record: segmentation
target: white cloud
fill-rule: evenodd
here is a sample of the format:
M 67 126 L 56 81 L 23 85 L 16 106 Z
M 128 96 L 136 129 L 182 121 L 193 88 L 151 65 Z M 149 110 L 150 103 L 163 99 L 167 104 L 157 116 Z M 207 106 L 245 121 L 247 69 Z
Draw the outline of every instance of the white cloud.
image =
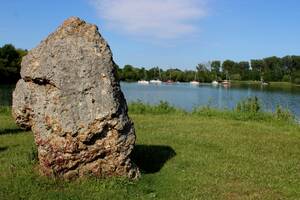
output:
M 92 3 L 95 7 L 99 15 L 109 27 L 119 32 L 128 34 L 144 38 L 167 39 L 174 39 L 186 36 L 190 34 L 195 33 L 198 29 L 196 22 L 206 16 L 207 12 L 205 2 L 205 0 L 93 0 Z

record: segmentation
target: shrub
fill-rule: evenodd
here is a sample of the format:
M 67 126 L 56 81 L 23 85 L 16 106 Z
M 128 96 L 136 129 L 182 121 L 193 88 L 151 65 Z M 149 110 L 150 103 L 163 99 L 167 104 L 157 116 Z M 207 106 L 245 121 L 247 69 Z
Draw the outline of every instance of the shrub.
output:
M 156 112 L 159 113 L 169 113 L 176 112 L 176 108 L 172 106 L 166 101 L 160 101 L 160 103 L 154 106 L 153 109 L 156 114 Z
M 239 102 L 236 106 L 235 110 L 238 112 L 253 113 L 258 113 L 260 111 L 261 107 L 260 103 L 257 97 L 252 97 L 248 98 Z
M 293 82 L 296 84 L 300 84 L 300 78 L 295 78 Z
M 278 106 L 274 113 L 265 112 L 261 111 L 261 106 L 259 101 L 257 97 L 252 97 L 241 101 L 236 106 L 234 110 L 226 109 L 220 109 L 211 107 L 210 104 L 206 105 L 206 106 L 194 108 L 192 112 L 190 113 L 178 108 L 176 108 L 165 101 L 160 101 L 160 103 L 155 105 L 146 104 L 140 101 L 133 102 L 129 104 L 129 109 L 130 113 L 135 114 L 182 114 L 184 115 L 189 114 L 204 117 L 217 117 L 237 120 L 242 121 L 246 121 L 250 120 L 257 121 L 271 121 L 275 120 L 290 121 L 294 121 L 295 118 L 291 112 Z
M 198 115 L 201 116 L 207 116 L 209 117 L 217 115 L 218 111 L 217 109 L 212 108 L 208 105 L 209 106 L 198 107 L 193 109 L 192 114 Z
M 241 80 L 242 79 L 240 74 L 233 74 L 231 77 L 232 80 Z
M 208 117 L 219 117 L 224 119 L 224 118 L 228 119 L 232 119 L 240 121 L 246 121 L 250 120 L 257 121 L 269 121 L 273 119 L 273 115 L 271 113 L 259 112 L 253 113 L 255 112 L 238 112 L 236 109 L 232 110 L 227 109 L 223 109 L 211 108 L 206 106 L 204 107 L 200 107 L 193 110 L 192 114 L 199 116 Z
M 282 108 L 281 106 L 277 106 L 276 110 L 274 114 L 275 118 L 279 120 L 288 121 L 293 121 L 294 119 L 294 115 L 287 109 Z
M 298 84 L 300 84 L 300 70 L 293 72 L 292 79 L 293 79 L 293 83 Z
M 179 113 L 184 113 L 186 112 L 179 108 L 176 108 L 169 103 L 165 101 L 160 101 L 160 103 L 155 105 L 151 105 L 146 103 L 144 103 L 140 100 L 137 100 L 139 101 L 129 103 L 129 110 L 131 113 L 138 114 L 147 114 L 145 113 L 154 114 L 160 114 Z
M 288 75 L 284 75 L 282 79 L 283 82 L 290 82 L 291 81 L 291 77 Z
M 139 100 L 135 102 L 132 102 L 128 105 L 130 112 L 138 114 L 144 114 L 146 112 L 148 105 L 144 103 L 140 100 Z

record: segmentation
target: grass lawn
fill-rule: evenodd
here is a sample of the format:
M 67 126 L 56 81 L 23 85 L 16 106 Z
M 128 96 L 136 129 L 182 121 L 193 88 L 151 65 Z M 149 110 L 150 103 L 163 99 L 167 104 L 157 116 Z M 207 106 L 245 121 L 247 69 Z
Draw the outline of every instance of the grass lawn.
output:
M 294 87 L 294 88 L 296 87 L 300 87 L 300 85 L 295 84 L 290 82 L 269 82 L 269 83 L 268 87 L 272 88 L 281 89 L 290 88 Z M 238 81 L 234 80 L 230 82 L 234 85 L 254 85 L 261 86 L 261 82 L 259 81 Z
M 24 132 L 18 129 L 8 113 L 2 111 L 0 118 L 0 199 L 123 199 L 249 199 L 300 199 L 300 127 L 294 124 L 275 120 L 238 120 L 234 118 L 216 115 L 204 116 L 192 114 L 177 113 L 171 114 L 139 114 L 129 113 L 134 122 L 137 134 L 137 145 L 133 157 L 143 172 L 142 177 L 139 181 L 133 182 L 122 179 L 114 179 L 104 180 L 93 178 L 71 182 L 67 182 L 40 177 L 35 171 L 34 150 L 33 136 L 31 132 Z

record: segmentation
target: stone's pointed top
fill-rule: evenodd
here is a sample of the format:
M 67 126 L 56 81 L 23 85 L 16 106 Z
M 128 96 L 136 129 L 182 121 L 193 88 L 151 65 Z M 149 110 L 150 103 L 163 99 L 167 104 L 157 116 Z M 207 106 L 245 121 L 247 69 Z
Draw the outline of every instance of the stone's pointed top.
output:
M 63 22 L 62 27 L 69 26 L 79 26 L 86 23 L 86 22 L 82 20 L 78 17 L 73 16 L 67 19 Z
M 96 35 L 100 35 L 99 31 L 98 33 L 98 28 L 97 26 L 93 24 L 87 23 L 83 20 L 78 17 L 74 17 L 74 16 L 65 20 L 54 33 L 54 35 L 58 35 L 59 37 L 63 37 L 71 35 L 75 35 L 81 37 L 83 37 L 90 36 L 94 38 L 98 36 Z

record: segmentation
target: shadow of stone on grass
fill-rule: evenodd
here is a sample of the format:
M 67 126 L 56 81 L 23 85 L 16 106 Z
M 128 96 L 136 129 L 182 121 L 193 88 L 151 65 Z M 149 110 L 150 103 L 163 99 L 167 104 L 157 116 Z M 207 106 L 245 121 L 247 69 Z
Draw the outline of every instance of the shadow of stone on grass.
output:
M 159 172 L 166 162 L 176 155 L 176 153 L 173 148 L 169 146 L 157 145 L 136 145 L 131 155 L 131 158 L 136 165 L 138 166 L 142 173 L 149 174 Z
M 0 152 L 5 151 L 9 148 L 6 146 L 3 147 L 0 147 Z
M 11 134 L 18 134 L 26 131 L 26 130 L 18 128 L 13 128 L 15 129 L 0 129 L 0 135 Z

